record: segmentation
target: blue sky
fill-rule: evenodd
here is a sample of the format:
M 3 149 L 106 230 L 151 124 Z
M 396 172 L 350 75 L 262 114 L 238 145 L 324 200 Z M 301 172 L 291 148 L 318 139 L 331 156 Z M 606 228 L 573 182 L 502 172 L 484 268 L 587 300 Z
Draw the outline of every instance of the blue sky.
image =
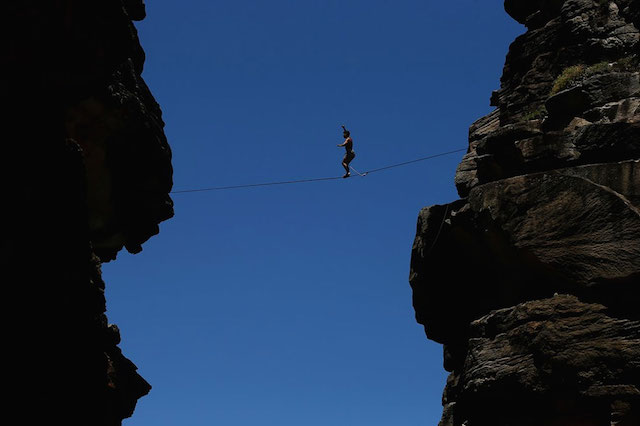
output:
M 441 346 L 427 340 L 421 326 L 415 323 L 408 280 L 410 253 L 420 207 L 457 200 L 453 178 L 463 152 L 357 178 L 289 185 L 173 195 L 177 216 L 161 225 L 161 233 L 146 243 L 140 255 L 119 254 L 118 260 L 102 266 L 107 288 L 109 321 L 121 327 L 123 350 L 153 387 L 124 426 L 252 426 L 261 425 L 296 426 L 404 426 L 437 424 L 441 413 L 441 394 L 445 381 Z M 174 156 L 174 190 L 342 175 L 341 123 L 351 129 L 357 156 L 352 165 L 360 171 L 466 147 L 469 124 L 490 111 L 490 91 L 497 89 L 509 43 L 525 29 L 505 14 L 501 1 L 356 0 L 188 1 L 148 0 L 146 20 L 137 24 L 147 56 L 144 77 L 161 106 Z

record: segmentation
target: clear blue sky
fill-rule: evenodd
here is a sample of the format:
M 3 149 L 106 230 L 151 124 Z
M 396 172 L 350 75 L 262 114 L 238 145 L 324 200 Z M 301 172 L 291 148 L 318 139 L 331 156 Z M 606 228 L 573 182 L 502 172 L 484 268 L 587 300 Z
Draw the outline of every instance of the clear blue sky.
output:
M 441 394 L 445 380 L 441 346 L 428 341 L 414 318 L 408 281 L 410 253 L 420 207 L 457 200 L 453 180 L 460 153 L 359 178 L 281 186 L 174 195 L 176 217 L 161 225 L 161 233 L 145 244 L 141 255 L 120 254 L 117 261 L 104 265 L 110 322 L 120 325 L 123 350 L 153 387 L 124 426 L 262 426 L 397 426 L 436 425 L 441 415 Z M 342 175 L 341 123 L 351 129 L 357 155 L 352 165 L 360 171 L 465 147 L 470 123 L 489 112 L 490 91 L 497 89 L 509 42 L 525 30 L 503 12 L 502 1 L 360 0 L 185 1 L 149 0 L 147 20 L 137 24 L 147 56 L 144 77 L 163 108 L 167 134 L 174 153 L 174 190 Z

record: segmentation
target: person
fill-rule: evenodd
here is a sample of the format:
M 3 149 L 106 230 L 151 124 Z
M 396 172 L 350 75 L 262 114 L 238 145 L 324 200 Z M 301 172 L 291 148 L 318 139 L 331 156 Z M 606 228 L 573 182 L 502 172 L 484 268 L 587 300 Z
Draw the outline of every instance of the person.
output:
M 342 125 L 343 131 L 343 136 L 345 139 L 343 143 L 336 146 L 341 147 L 345 147 L 346 153 L 343 158 L 342 165 L 347 173 L 342 178 L 346 178 L 350 177 L 350 169 L 349 164 L 355 157 L 355 153 L 353 150 L 353 140 L 350 136 L 350 132 L 346 129 L 344 125 Z

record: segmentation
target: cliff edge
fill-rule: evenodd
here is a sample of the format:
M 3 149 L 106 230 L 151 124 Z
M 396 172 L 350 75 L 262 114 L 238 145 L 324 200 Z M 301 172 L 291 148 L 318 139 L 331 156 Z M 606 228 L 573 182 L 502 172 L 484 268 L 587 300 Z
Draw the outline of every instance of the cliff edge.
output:
M 454 180 L 461 199 L 449 204 L 426 207 L 420 213 L 412 253 L 410 279 L 416 316 L 429 338 L 444 345 L 444 368 L 451 373 L 444 393 L 441 426 L 610 425 L 627 426 L 640 425 L 640 261 L 640 0 L 505 0 L 505 11 L 528 29 L 510 45 L 499 89 L 490 96 L 495 111 L 473 123 L 469 132 L 469 149 L 459 166 Z
M 122 247 L 136 254 L 144 242 L 158 232 L 158 224 L 174 215 L 169 193 L 172 185 L 171 152 L 163 131 L 162 113 L 141 76 L 145 56 L 132 21 L 146 17 L 143 0 L 38 0 L 4 3 L 1 7 L 3 49 L 0 55 L 3 89 L 1 181 L 3 185 L 0 223 L 3 227 L 1 251 L 4 296 L 5 416 L 21 424 L 53 424 L 101 426 L 120 425 L 122 420 L 132 414 L 138 399 L 149 392 L 150 386 L 137 372 L 137 367 L 119 350 L 120 335 L 117 326 L 108 323 L 100 264 L 114 259 Z

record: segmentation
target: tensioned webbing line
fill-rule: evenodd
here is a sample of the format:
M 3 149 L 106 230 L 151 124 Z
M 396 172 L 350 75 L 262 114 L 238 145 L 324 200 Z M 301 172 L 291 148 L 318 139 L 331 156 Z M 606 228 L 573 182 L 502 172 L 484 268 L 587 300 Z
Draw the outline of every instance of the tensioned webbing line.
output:
M 321 181 L 335 180 L 344 179 L 340 176 L 333 177 L 329 177 L 313 178 L 294 180 L 259 183 L 235 185 L 183 190 L 172 191 L 171 194 L 186 193 L 212 191 L 237 189 L 255 187 L 281 185 Z M 400 163 L 390 165 L 362 172 L 363 173 L 357 172 L 360 178 L 369 174 L 414 163 L 431 159 L 467 150 L 467 148 L 462 148 L 456 150 L 445 152 L 424 157 Z

